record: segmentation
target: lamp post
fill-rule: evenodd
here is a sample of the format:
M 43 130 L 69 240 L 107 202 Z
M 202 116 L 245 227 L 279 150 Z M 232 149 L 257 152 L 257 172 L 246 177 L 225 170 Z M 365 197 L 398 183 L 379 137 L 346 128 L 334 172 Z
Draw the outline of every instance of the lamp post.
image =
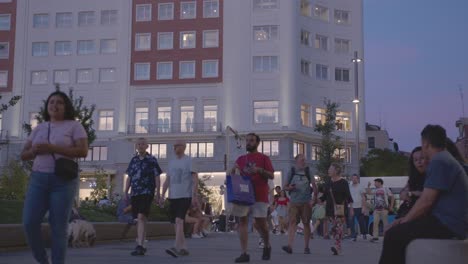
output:
M 361 60 L 363 59 L 358 58 L 358 52 L 356 51 L 355 50 L 353 59 L 351 60 L 354 64 L 354 75 L 355 93 L 354 100 L 352 101 L 355 105 L 355 115 L 356 125 L 355 132 L 356 140 L 355 138 L 356 144 L 356 150 L 357 168 L 357 172 L 359 172 L 360 160 L 360 154 L 359 133 L 359 105 L 360 101 L 359 97 L 358 68 L 358 63 L 363 61 Z
M 345 153 L 345 157 L 344 170 L 344 174 L 347 175 L 347 168 L 348 156 L 349 154 L 347 150 L 347 128 L 346 126 L 349 120 L 349 118 L 348 117 L 344 117 L 343 120 L 345 121 L 344 123 L 345 139 L 344 145 Z

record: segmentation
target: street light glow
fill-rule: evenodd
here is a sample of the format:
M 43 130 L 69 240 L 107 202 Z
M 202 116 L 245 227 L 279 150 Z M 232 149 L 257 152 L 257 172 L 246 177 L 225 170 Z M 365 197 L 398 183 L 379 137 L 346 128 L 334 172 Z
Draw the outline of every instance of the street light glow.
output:
M 357 104 L 361 101 L 358 99 L 354 99 L 352 102 L 356 104 Z

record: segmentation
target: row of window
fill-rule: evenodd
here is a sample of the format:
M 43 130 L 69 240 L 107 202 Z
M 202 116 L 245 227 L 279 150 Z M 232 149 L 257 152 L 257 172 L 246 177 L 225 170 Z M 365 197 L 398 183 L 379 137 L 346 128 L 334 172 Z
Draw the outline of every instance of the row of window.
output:
M 185 1 L 180 3 L 180 19 L 195 19 L 197 16 L 197 8 L 196 1 Z M 157 6 L 157 20 L 173 20 L 175 16 L 174 15 L 174 3 L 159 3 Z M 203 3 L 203 18 L 214 18 L 219 17 L 219 0 L 204 0 Z M 135 19 L 137 22 L 150 21 L 152 20 L 152 4 L 137 4 L 136 7 Z
M 0 31 L 9 31 L 11 28 L 11 14 L 0 14 Z
M 8 81 L 8 71 L 0 71 L 0 88 L 2 88 L 7 87 Z
M 346 68 L 335 67 L 335 81 L 344 82 L 349 82 L 350 80 L 350 69 Z M 329 80 L 329 67 L 326 65 L 320 64 L 316 64 L 315 71 L 315 76 L 317 80 Z M 301 73 L 306 76 L 312 76 L 312 63 L 309 61 L 302 59 L 301 62 Z
M 306 30 L 302 29 L 301 32 L 301 44 L 310 47 L 314 47 L 319 50 L 326 51 L 330 50 L 329 49 L 329 37 L 324 35 L 316 34 L 315 37 L 314 41 L 312 41 L 312 36 L 310 32 Z M 334 41 L 334 49 L 335 53 L 342 54 L 348 54 L 350 51 L 350 40 L 339 38 L 335 38 Z
M 202 48 L 212 48 L 219 47 L 219 30 L 204 30 L 202 33 Z M 157 50 L 168 50 L 174 48 L 174 32 L 158 32 L 157 35 Z M 187 49 L 196 48 L 196 31 L 185 31 L 179 33 L 179 49 Z M 135 51 L 142 51 L 151 50 L 151 33 L 136 33 L 135 38 Z
M 350 120 L 351 115 L 349 112 L 337 111 L 335 119 L 336 130 L 341 131 L 352 131 L 351 122 L 351 118 Z M 301 125 L 308 127 L 313 127 L 314 123 L 313 116 L 311 113 L 313 113 L 313 107 L 307 104 L 301 104 Z M 326 121 L 326 110 L 322 108 L 315 108 L 315 124 L 324 124 Z
M 94 83 L 94 70 L 90 68 L 84 68 L 80 69 L 76 69 L 76 83 L 81 84 L 90 83 Z M 116 82 L 116 68 L 98 68 L 98 74 L 99 82 L 103 83 Z M 38 71 L 31 71 L 31 85 L 44 85 L 48 84 L 49 80 L 49 74 L 47 70 L 42 70 Z M 66 69 L 62 69 L 58 70 L 53 70 L 53 83 L 63 84 L 67 84 L 71 83 L 71 77 L 70 70 Z M 0 84 L 2 79 L 0 71 Z
M 301 0 L 301 15 L 308 17 L 314 17 L 326 22 L 329 22 L 330 18 L 330 11 L 328 7 L 319 4 L 313 5 L 310 2 L 310 0 Z M 350 12 L 345 10 L 334 9 L 333 16 L 334 14 L 334 20 L 335 24 L 341 25 L 345 25 L 350 24 Z
M 0 59 L 8 59 L 9 57 L 10 50 L 9 47 L 10 47 L 9 42 L 0 42 Z
M 77 25 L 80 27 L 85 27 L 92 26 L 96 25 L 98 19 L 96 12 L 92 11 L 83 11 L 78 13 L 78 18 Z M 55 14 L 55 28 L 71 28 L 73 25 L 73 12 L 59 12 Z M 118 20 L 118 10 L 102 10 L 100 13 L 100 25 L 116 25 Z M 50 24 L 50 14 L 46 13 L 33 14 L 33 28 L 49 28 Z
M 156 67 L 156 80 L 167 80 L 174 79 L 173 74 L 173 62 L 157 62 Z M 196 74 L 196 61 L 179 61 L 179 79 L 191 79 L 195 78 Z M 147 62 L 142 63 L 134 63 L 134 80 L 151 80 L 151 63 Z M 202 60 L 202 78 L 214 78 L 218 77 L 218 60 Z
M 85 55 L 96 54 L 97 51 L 96 42 L 95 40 L 78 40 L 76 50 L 78 55 Z M 55 41 L 54 46 L 54 56 L 67 56 L 72 55 L 73 51 L 72 45 L 72 41 Z M 117 52 L 117 39 L 101 39 L 99 42 L 100 46 L 99 48 L 100 54 L 113 54 Z M 32 42 L 32 57 L 40 57 L 49 56 L 49 42 Z
M 346 163 L 351 163 L 351 148 L 340 148 L 335 150 L 333 154 L 333 157 Z M 300 154 L 304 155 L 306 157 L 308 156 L 307 149 L 307 143 L 298 141 L 294 141 L 293 146 L 293 156 L 295 157 Z M 311 145 L 311 155 L 310 159 L 315 161 L 320 160 L 320 157 L 321 147 L 317 145 Z

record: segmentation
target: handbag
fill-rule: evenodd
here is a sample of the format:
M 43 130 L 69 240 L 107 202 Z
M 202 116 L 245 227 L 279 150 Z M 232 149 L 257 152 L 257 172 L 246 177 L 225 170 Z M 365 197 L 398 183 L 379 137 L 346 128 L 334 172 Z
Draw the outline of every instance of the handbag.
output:
M 54 159 L 55 163 L 55 174 L 59 177 L 65 180 L 72 180 L 78 177 L 78 165 L 74 160 L 63 158 L 58 158 L 57 160 L 53 152 L 52 154 L 51 154 Z M 48 125 L 48 141 L 50 144 L 50 122 Z
M 228 202 L 240 205 L 253 205 L 255 202 L 255 198 L 254 189 L 250 177 L 236 174 L 226 176 L 226 182 L 227 198 Z
M 331 186 L 330 188 L 330 192 L 332 199 L 334 207 L 334 215 L 337 217 L 344 217 L 345 215 L 345 208 L 344 204 L 337 204 L 334 197 L 333 192 Z

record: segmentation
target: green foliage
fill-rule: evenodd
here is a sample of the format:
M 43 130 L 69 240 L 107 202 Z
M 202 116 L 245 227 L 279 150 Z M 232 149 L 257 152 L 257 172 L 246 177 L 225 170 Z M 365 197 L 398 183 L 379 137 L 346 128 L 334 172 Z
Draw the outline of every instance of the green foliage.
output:
M 111 186 L 108 186 L 108 179 L 110 175 L 105 173 L 105 170 L 101 168 L 97 168 L 95 174 L 95 184 L 93 187 L 93 189 L 90 194 L 90 199 L 93 200 L 99 200 L 103 199 L 105 195 L 106 197 L 108 194 L 108 192 L 111 188 Z
M 333 162 L 341 163 L 341 160 L 337 159 L 334 154 L 336 150 L 342 147 L 342 143 L 340 141 L 340 137 L 333 134 L 336 130 L 336 115 L 339 104 L 331 101 L 332 100 L 325 99 L 324 102 L 326 112 L 325 113 L 325 122 L 317 124 L 314 130 L 321 133 L 322 138 L 319 153 L 319 158 L 316 164 L 317 173 L 323 182 L 328 176 L 328 170 L 330 166 Z
M 88 136 L 88 144 L 90 145 L 95 141 L 96 137 L 95 131 L 93 127 L 94 123 L 92 117 L 95 110 L 95 105 L 93 104 L 89 107 L 83 105 L 83 96 L 75 97 L 73 90 L 73 88 L 69 88 L 68 95 L 73 105 L 74 111 L 74 115 L 75 119 L 79 121 L 83 126 Z M 46 109 L 42 105 L 39 110 L 39 114 L 34 117 L 38 123 L 44 122 L 44 118 Z M 31 124 L 23 123 L 23 129 L 28 136 L 32 132 L 32 128 Z M 56 90 L 59 91 L 60 89 L 60 85 L 56 83 Z M 46 100 L 43 100 L 44 104 Z
M 17 161 L 12 161 L 3 169 L 0 180 L 0 199 L 9 200 L 24 200 L 27 188 L 28 178 L 29 178 L 28 173 L 22 166 L 21 162 Z
M 23 206 L 24 202 L 25 201 L 11 200 L 1 200 L 0 198 L 0 224 L 16 224 L 21 223 L 22 219 Z
M 0 106 L 0 114 L 4 112 L 9 108 L 12 107 L 18 103 L 18 102 L 21 98 L 21 96 L 14 96 L 5 104 L 6 103 L 1 103 Z M 2 95 L 0 95 L 0 100 L 2 99 Z
M 361 176 L 398 176 L 407 175 L 408 169 L 408 158 L 402 154 L 398 152 L 394 152 L 390 150 L 386 149 L 385 150 L 379 149 L 372 149 L 367 155 L 366 157 L 362 158 L 361 171 Z

